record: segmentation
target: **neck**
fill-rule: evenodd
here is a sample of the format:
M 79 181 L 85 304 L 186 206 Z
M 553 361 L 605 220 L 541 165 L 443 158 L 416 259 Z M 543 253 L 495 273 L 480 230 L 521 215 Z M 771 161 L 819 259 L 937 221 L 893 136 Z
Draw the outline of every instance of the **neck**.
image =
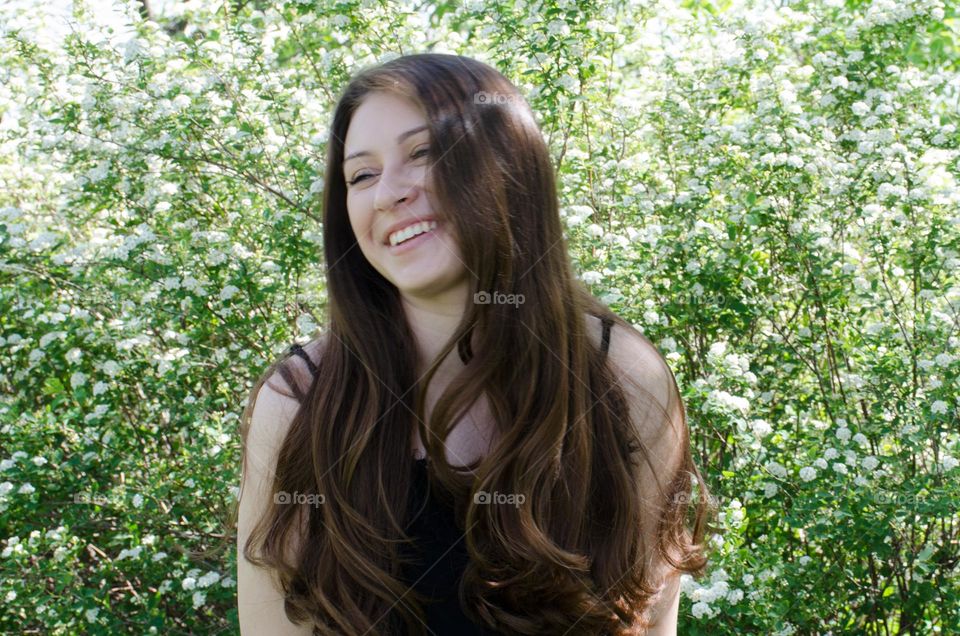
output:
M 452 289 L 440 295 L 427 298 L 402 295 L 402 304 L 409 326 L 415 337 L 418 354 L 418 376 L 422 375 L 439 354 L 443 346 L 453 335 L 463 316 L 468 290 L 466 285 Z M 458 353 L 457 347 L 454 347 L 441 364 L 434 378 L 453 376 L 465 367 Z

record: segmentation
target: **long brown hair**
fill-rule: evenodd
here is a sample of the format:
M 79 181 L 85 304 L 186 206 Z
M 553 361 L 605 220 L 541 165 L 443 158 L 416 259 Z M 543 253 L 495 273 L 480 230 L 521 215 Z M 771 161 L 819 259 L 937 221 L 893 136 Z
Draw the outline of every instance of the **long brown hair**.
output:
M 249 562 L 274 571 L 284 590 L 286 615 L 295 622 L 312 621 L 315 634 L 374 634 L 423 633 L 423 598 L 402 580 L 400 547 L 413 512 L 408 504 L 413 481 L 412 426 L 418 426 L 432 465 L 430 488 L 452 500 L 471 557 L 459 591 L 469 617 L 499 633 L 622 634 L 645 624 L 640 616 L 658 590 L 648 559 L 653 550 L 677 569 L 702 576 L 707 565 L 704 537 L 709 490 L 692 459 L 682 403 L 684 457 L 676 473 L 665 476 L 658 545 L 646 551 L 639 530 L 646 508 L 637 491 L 638 453 L 650 463 L 646 445 L 630 422 L 625 394 L 600 350 L 586 338 L 586 312 L 637 331 L 599 302 L 573 274 L 562 232 L 552 160 L 528 105 L 505 77 L 486 64 L 453 54 L 419 54 L 399 57 L 361 72 L 345 88 L 334 113 L 326 160 L 323 221 L 329 316 L 313 380 L 300 391 L 279 359 L 256 382 L 240 423 L 244 445 L 257 392 L 275 370 L 286 373 L 300 406 L 279 452 L 272 492 L 323 494 L 323 505 L 277 504 L 265 511 L 242 550 Z M 358 247 L 347 215 L 343 141 L 353 113 L 371 91 L 387 91 L 411 99 L 424 110 L 430 133 L 431 174 L 439 206 L 433 211 L 457 238 L 473 293 L 523 294 L 523 304 L 468 302 L 458 328 L 418 383 L 414 337 L 403 313 L 399 291 L 370 265 Z M 474 474 L 460 472 L 446 462 L 444 445 L 449 427 L 485 393 L 501 439 L 487 456 L 470 466 Z M 468 364 L 439 397 L 428 424 L 423 421 L 426 389 L 440 364 L 455 347 Z M 525 494 L 527 506 L 497 506 L 473 504 L 476 491 Z M 649 431 L 670 424 L 664 407 L 651 401 Z M 686 527 L 693 477 L 700 488 L 692 534 Z M 681 398 L 667 367 L 673 405 Z

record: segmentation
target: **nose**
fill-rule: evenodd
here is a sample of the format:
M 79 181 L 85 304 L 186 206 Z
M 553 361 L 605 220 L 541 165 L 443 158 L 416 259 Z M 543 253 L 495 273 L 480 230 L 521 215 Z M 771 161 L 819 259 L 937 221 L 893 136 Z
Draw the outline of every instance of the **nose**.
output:
M 397 169 L 389 169 L 385 167 L 376 185 L 376 190 L 374 198 L 374 209 L 378 211 L 390 211 L 398 204 L 402 202 L 410 202 L 417 197 L 417 182 L 409 171 L 403 168 Z

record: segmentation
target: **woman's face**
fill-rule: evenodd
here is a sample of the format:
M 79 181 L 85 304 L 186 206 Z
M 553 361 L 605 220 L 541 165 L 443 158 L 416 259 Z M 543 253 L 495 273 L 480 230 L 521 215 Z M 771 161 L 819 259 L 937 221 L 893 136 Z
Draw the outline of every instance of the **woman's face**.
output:
M 431 141 L 424 115 L 417 105 L 402 97 L 384 92 L 373 92 L 363 100 L 350 121 L 345 140 L 343 171 L 347 190 L 347 207 L 350 222 L 362 253 L 376 270 L 406 295 L 426 298 L 438 295 L 463 282 L 466 272 L 457 243 L 437 214 L 431 178 L 431 168 L 427 150 Z M 438 223 L 436 228 L 397 245 L 390 245 L 393 230 L 427 221 Z

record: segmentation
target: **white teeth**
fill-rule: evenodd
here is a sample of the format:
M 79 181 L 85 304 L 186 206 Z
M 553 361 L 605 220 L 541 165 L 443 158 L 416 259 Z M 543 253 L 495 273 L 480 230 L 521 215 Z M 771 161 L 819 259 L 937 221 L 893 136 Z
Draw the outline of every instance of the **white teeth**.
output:
M 395 246 L 419 234 L 430 231 L 436 228 L 438 224 L 433 220 L 428 222 L 422 222 L 409 226 L 401 231 L 395 232 L 389 236 L 389 242 L 391 246 Z

